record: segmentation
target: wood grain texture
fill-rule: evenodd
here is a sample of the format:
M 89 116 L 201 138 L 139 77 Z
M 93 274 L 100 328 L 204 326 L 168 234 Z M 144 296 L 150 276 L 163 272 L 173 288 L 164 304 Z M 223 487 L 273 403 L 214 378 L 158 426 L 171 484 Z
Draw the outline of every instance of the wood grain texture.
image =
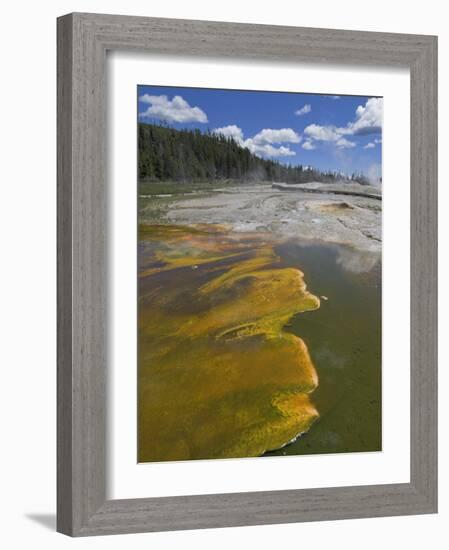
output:
M 58 531 L 73 536 L 216 527 L 430 513 L 437 510 L 437 65 L 437 38 L 430 36 L 378 33 L 87 14 L 71 14 L 58 19 L 58 511 Z M 405 484 L 173 497 L 106 501 L 106 444 L 107 322 L 107 247 L 106 100 L 106 51 L 112 49 L 185 56 L 243 58 L 284 62 L 310 62 L 381 65 L 409 67 L 411 74 L 411 482 Z
M 57 499 L 58 503 L 57 526 L 58 531 L 69 533 L 72 527 L 72 503 L 73 499 L 72 484 L 72 384 L 71 380 L 72 368 L 72 338 L 71 329 L 72 303 L 71 299 L 72 279 L 72 259 L 71 255 L 72 245 L 71 223 L 72 217 L 71 177 L 72 155 L 71 145 L 72 109 L 72 58 L 71 54 L 72 40 L 72 32 L 71 17 L 58 20 L 57 66 L 57 94 L 58 98 L 57 117 L 58 150 L 57 161 L 57 251 L 58 255 L 57 270 L 57 315 L 58 319 L 57 342 L 57 476 Z
M 435 39 L 421 53 L 411 67 L 411 253 L 411 480 L 416 489 L 427 496 L 437 510 L 437 351 L 437 263 L 438 245 L 437 222 L 437 152 L 438 148 L 437 89 L 437 43 Z

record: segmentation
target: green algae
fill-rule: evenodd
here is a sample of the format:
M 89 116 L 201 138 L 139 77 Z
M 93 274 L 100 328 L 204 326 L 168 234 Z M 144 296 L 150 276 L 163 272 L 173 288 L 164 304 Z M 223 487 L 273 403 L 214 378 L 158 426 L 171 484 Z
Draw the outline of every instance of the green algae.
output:
M 139 303 L 138 462 L 258 456 L 269 450 L 280 448 L 308 429 L 319 416 L 309 396 L 318 385 L 318 377 L 306 346 L 301 338 L 283 329 L 293 316 L 319 308 L 320 300 L 307 290 L 303 274 L 299 269 L 281 266 L 270 236 L 257 233 L 236 234 L 219 225 L 176 226 L 140 225 L 139 230 Z

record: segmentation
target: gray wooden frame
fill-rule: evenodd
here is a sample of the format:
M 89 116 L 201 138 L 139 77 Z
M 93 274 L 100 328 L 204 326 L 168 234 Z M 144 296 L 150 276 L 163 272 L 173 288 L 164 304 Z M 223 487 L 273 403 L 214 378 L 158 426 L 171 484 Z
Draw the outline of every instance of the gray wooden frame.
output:
M 58 449 L 57 530 L 75 536 L 201 528 L 431 513 L 437 509 L 437 37 L 429 36 L 270 26 L 75 13 L 58 18 Z M 107 255 L 106 100 L 106 54 L 107 50 L 133 50 L 147 53 L 289 61 L 400 66 L 410 68 L 411 76 L 411 483 L 333 488 L 115 500 L 106 500 L 106 464 L 107 290 Z

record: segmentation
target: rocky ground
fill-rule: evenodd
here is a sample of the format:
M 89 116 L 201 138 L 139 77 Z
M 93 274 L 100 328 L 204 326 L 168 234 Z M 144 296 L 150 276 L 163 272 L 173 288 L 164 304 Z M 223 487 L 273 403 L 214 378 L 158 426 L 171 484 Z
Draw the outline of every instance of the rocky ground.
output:
M 268 231 L 281 236 L 348 244 L 362 251 L 376 253 L 381 251 L 381 225 L 382 211 L 381 190 L 377 187 L 354 184 L 332 184 L 310 183 L 310 184 L 289 186 L 282 184 L 248 184 L 231 187 L 221 188 L 195 194 L 154 196 L 141 199 L 139 221 L 149 223 L 191 224 L 202 223 L 228 224 L 236 231 Z

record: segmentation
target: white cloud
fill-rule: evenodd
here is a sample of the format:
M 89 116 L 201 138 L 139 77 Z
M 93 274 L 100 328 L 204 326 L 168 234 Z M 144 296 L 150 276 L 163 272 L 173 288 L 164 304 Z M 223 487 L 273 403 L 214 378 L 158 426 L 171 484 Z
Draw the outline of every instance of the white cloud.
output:
M 356 121 L 347 125 L 347 133 L 354 135 L 364 135 L 373 134 L 381 132 L 382 126 L 382 116 L 383 106 L 382 98 L 369 98 L 364 106 L 361 105 L 356 108 Z
M 235 125 L 229 125 L 224 127 L 213 129 L 213 133 L 222 135 L 228 138 L 230 137 L 234 139 L 239 144 L 243 145 L 243 133 L 242 129 Z
M 337 147 L 342 148 L 351 148 L 356 146 L 356 143 L 350 141 L 344 138 L 341 133 L 339 128 L 332 126 L 322 126 L 313 124 L 308 126 L 304 129 L 304 133 L 307 137 L 309 142 L 317 141 L 330 142 L 334 142 Z
M 366 149 L 370 149 L 375 148 L 376 145 L 382 143 L 382 139 L 376 138 L 371 142 L 368 143 L 362 148 Z
M 322 141 L 337 141 L 341 136 L 338 132 L 338 128 L 331 126 L 322 126 L 314 124 L 311 124 L 304 129 L 304 134 L 311 139 Z
M 273 144 L 292 143 L 299 143 L 302 139 L 292 128 L 270 129 L 265 128 L 256 134 L 256 135 L 251 138 L 246 139 L 243 144 L 246 147 L 255 154 L 266 157 L 283 157 L 296 155 L 295 151 L 284 145 L 280 145 L 279 147 L 274 147 Z
M 244 139 L 244 135 L 242 129 L 235 125 L 229 125 L 224 127 L 214 129 L 213 133 L 223 135 L 227 137 L 231 137 L 240 145 L 247 148 L 254 154 L 265 157 L 283 157 L 296 155 L 296 152 L 284 145 L 275 146 L 272 144 L 293 143 L 300 143 L 301 137 L 290 128 L 276 129 L 264 129 L 251 138 Z
M 310 113 L 312 109 L 310 104 L 305 104 L 303 107 L 295 111 L 295 113 L 296 115 L 301 116 Z
M 324 126 L 313 124 L 309 125 L 304 129 L 304 133 L 308 140 L 312 142 L 314 141 L 333 142 L 339 148 L 352 148 L 356 146 L 355 142 L 348 140 L 342 136 L 368 135 L 380 133 L 382 128 L 382 98 L 369 98 L 365 105 L 358 106 L 355 113 L 355 121 L 349 123 L 343 127 L 337 127 L 332 125 Z M 377 138 L 373 141 L 373 145 L 381 142 L 381 139 Z M 364 148 L 372 148 L 370 146 Z
M 263 129 L 252 138 L 253 142 L 257 144 L 262 144 L 287 143 L 298 143 L 301 141 L 301 137 L 291 128 L 283 128 L 281 129 Z
M 302 148 L 306 150 L 312 150 L 316 149 L 315 145 L 313 143 L 310 139 L 308 139 L 302 144 Z
M 344 138 L 341 138 L 336 141 L 336 146 L 343 149 L 346 148 L 352 148 L 356 146 L 356 143 L 354 142 L 348 141 L 348 140 Z
M 244 141 L 244 146 L 248 148 L 251 152 L 257 155 L 265 157 L 280 157 L 293 156 L 297 154 L 287 146 L 274 147 L 270 144 L 262 144 L 262 145 L 255 143 L 252 139 L 248 139 Z
M 156 96 L 145 94 L 139 97 L 139 102 L 150 105 L 145 112 L 139 113 L 139 117 L 144 118 L 152 118 L 181 123 L 194 122 L 207 123 L 208 119 L 206 113 L 200 108 L 196 106 L 192 107 L 180 96 L 174 96 L 171 101 L 166 95 Z

